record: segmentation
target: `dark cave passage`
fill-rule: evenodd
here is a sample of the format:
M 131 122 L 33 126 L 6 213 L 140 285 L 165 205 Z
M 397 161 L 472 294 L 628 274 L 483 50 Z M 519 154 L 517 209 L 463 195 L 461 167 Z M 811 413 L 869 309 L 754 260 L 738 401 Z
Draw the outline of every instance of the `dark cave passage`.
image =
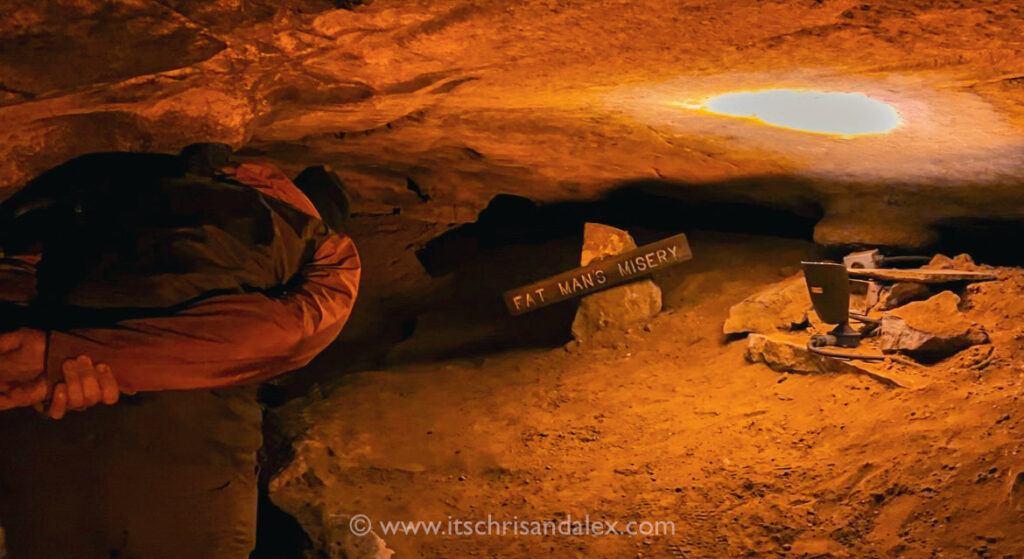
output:
M 340 359 L 349 371 L 409 363 L 479 356 L 517 348 L 556 347 L 567 342 L 576 304 L 570 301 L 518 317 L 509 317 L 502 303 L 502 292 L 577 267 L 584 223 L 595 222 L 626 229 L 641 246 L 675 234 L 705 232 L 813 242 L 814 228 L 824 213 L 800 178 L 766 177 L 748 180 L 685 185 L 662 181 L 629 182 L 600 200 L 539 204 L 524 197 L 505 194 L 494 197 L 475 222 L 451 229 L 424 242 L 416 252 L 416 260 L 427 274 L 426 287 L 414 293 L 393 295 L 400 302 L 363 311 L 375 321 L 389 324 L 385 331 L 377 328 L 362 337 L 345 337 L 315 362 L 311 370 L 334 374 Z M 944 222 L 938 229 L 938 242 L 925 249 L 883 249 L 889 255 L 946 253 L 951 256 L 967 251 L 980 263 L 999 265 L 1020 264 L 1022 252 L 1010 242 L 1024 231 L 1024 221 L 957 220 Z M 789 194 L 786 203 L 774 204 L 740 194 L 770 187 Z M 817 247 L 817 258 L 836 261 L 859 246 Z M 396 227 L 413 227 L 396 216 Z M 409 250 L 407 246 L 388 246 L 393 251 Z M 779 262 L 779 266 L 795 266 L 800 262 Z M 387 275 L 374 281 L 388 283 Z
M 988 219 L 968 219 L 964 218 L 941 222 L 936 228 L 940 236 L 936 251 L 949 255 L 964 253 L 970 254 L 976 262 L 999 266 L 1024 266 L 1024 248 L 1021 243 L 1024 238 L 1024 220 Z
M 567 302 L 518 317 L 509 316 L 502 303 L 502 292 L 579 266 L 583 225 L 590 221 L 627 229 L 641 246 L 681 232 L 707 231 L 810 241 L 821 211 L 812 202 L 802 204 L 797 210 L 773 207 L 753 202 L 722 202 L 711 195 L 720 185 L 714 184 L 693 188 L 688 196 L 668 196 L 653 189 L 654 184 L 630 183 L 602 200 L 541 204 L 516 195 L 497 195 L 473 223 L 454 228 L 427 241 L 416 253 L 416 259 L 426 273 L 428 286 L 414 294 L 395 294 L 402 303 L 365 312 L 370 320 L 391 324 L 386 333 L 373 329 L 364 339 L 346 338 L 319 358 L 311 369 L 337 373 L 335 364 L 343 354 L 353 370 L 450 358 L 478 356 L 518 348 L 559 346 L 569 340 L 569 327 L 575 314 L 576 302 Z M 398 221 L 396 227 L 414 227 L 409 222 Z M 383 273 L 397 273 L 389 266 L 382 266 Z M 402 251 L 408 247 L 393 246 L 388 249 Z M 388 283 L 387 276 L 374 281 Z

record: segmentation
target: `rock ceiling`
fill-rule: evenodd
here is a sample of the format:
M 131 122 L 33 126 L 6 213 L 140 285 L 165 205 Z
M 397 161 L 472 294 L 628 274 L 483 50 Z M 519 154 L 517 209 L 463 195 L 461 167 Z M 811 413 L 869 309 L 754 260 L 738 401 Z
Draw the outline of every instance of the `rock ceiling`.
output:
M 103 150 L 175 151 L 194 141 L 227 141 L 248 156 L 273 159 L 291 172 L 313 163 L 330 163 L 356 191 L 358 211 L 390 213 L 396 209 L 424 221 L 469 222 L 495 193 L 519 194 L 541 202 L 595 198 L 637 181 L 663 194 L 702 196 L 823 214 L 814 235 L 819 242 L 918 246 L 934 238 L 932 225 L 953 219 L 1021 219 L 1024 215 L 1024 8 L 1018 2 L 906 0 L 868 3 L 842 0 L 757 1 L 707 0 L 379 0 L 349 9 L 321 0 L 58 0 L 46 3 L 12 0 L 0 7 L 0 189 L 9 193 L 37 173 L 78 154 Z M 864 93 L 895 106 L 905 122 L 891 134 L 846 138 L 807 134 L 687 109 L 679 105 L 716 93 L 778 87 Z

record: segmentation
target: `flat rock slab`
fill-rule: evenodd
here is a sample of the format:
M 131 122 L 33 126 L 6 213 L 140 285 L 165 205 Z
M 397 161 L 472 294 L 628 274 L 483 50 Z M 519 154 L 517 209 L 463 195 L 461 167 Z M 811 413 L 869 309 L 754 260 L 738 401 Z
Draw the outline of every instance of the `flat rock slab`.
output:
M 791 330 L 797 325 L 805 323 L 808 318 L 808 312 L 812 306 L 803 274 L 800 273 L 768 287 L 732 307 L 723 328 L 724 334 L 759 333 L 764 334 Z
M 882 269 L 848 268 L 848 272 L 851 277 L 884 281 L 905 282 L 932 284 L 965 281 L 972 282 L 997 280 L 995 274 L 961 270 L 937 269 Z
M 615 287 L 587 296 L 583 298 L 572 325 L 572 334 L 578 341 L 591 338 L 600 331 L 609 328 L 624 328 L 651 318 L 662 310 L 662 291 L 650 278 L 639 281 Z M 626 252 L 638 247 L 627 231 L 596 223 L 585 223 L 584 240 L 581 256 L 581 265 L 585 266 L 600 258 Z
M 929 354 L 934 357 L 944 358 L 970 346 L 989 342 L 989 338 L 985 330 L 971 322 L 959 309 L 960 297 L 950 291 L 944 291 L 924 301 L 914 302 L 885 314 L 882 319 L 881 332 L 881 342 L 883 351 L 891 352 L 902 351 L 909 353 Z
M 802 374 L 855 374 L 867 376 L 889 387 L 910 388 L 918 388 L 925 384 L 924 380 L 901 372 L 891 363 L 875 365 L 854 361 L 848 361 L 827 357 L 810 352 L 804 344 L 758 334 L 751 334 L 748 338 L 748 344 L 744 356 L 750 363 L 763 363 L 775 371 Z

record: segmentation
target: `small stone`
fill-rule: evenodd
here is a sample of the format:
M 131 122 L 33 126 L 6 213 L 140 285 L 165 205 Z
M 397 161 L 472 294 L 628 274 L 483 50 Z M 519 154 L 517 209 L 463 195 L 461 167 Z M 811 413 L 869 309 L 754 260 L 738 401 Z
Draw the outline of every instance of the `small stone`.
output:
M 723 328 L 723 333 L 728 334 L 755 333 L 768 334 L 780 331 L 789 331 L 807 322 L 808 312 L 812 306 L 803 274 L 799 273 L 785 280 L 771 285 L 732 307 Z
M 977 266 L 970 255 L 964 253 L 952 258 L 941 254 L 936 254 L 929 263 L 922 267 L 926 269 L 939 269 L 974 270 Z
M 584 237 L 580 265 L 586 266 L 598 260 L 637 248 L 636 242 L 628 232 L 617 228 L 597 223 L 589 223 L 584 224 Z
M 931 296 L 931 290 L 925 285 L 920 283 L 906 282 L 898 282 L 883 292 L 880 298 L 879 307 L 882 310 L 890 310 L 898 307 L 910 302 L 920 300 L 926 299 Z
M 969 270 L 977 267 L 977 265 L 969 254 L 963 253 L 953 258 L 953 264 L 956 269 L 965 269 Z
M 572 326 L 572 335 L 578 340 L 590 339 L 600 331 L 611 328 L 625 330 L 630 326 L 647 320 L 658 314 L 662 308 L 662 291 L 651 279 L 644 279 L 586 296 L 582 300 Z M 601 258 L 629 251 L 637 246 L 634 240 L 626 231 L 597 223 L 586 223 L 584 231 L 584 241 L 581 257 L 581 265 L 585 266 Z
M 944 358 L 970 346 L 987 343 L 989 339 L 987 332 L 967 319 L 965 315 L 959 311 L 960 297 L 949 291 L 945 291 L 926 300 L 912 303 L 883 315 L 881 329 L 881 344 L 883 351 L 890 352 L 900 351 L 915 354 L 920 354 L 932 358 Z
M 922 267 L 925 269 L 954 269 L 955 267 L 951 258 L 942 254 L 936 254 L 928 264 Z

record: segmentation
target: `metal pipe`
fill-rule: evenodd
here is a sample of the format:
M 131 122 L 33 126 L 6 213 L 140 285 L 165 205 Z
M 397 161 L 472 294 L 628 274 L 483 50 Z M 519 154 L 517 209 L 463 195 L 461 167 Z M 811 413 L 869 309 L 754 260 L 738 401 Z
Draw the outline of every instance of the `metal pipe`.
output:
M 807 345 L 807 350 L 815 354 L 827 357 L 846 360 L 858 360 L 876 362 L 885 360 L 887 356 L 879 355 L 867 355 L 826 350 L 814 345 L 814 337 Z

